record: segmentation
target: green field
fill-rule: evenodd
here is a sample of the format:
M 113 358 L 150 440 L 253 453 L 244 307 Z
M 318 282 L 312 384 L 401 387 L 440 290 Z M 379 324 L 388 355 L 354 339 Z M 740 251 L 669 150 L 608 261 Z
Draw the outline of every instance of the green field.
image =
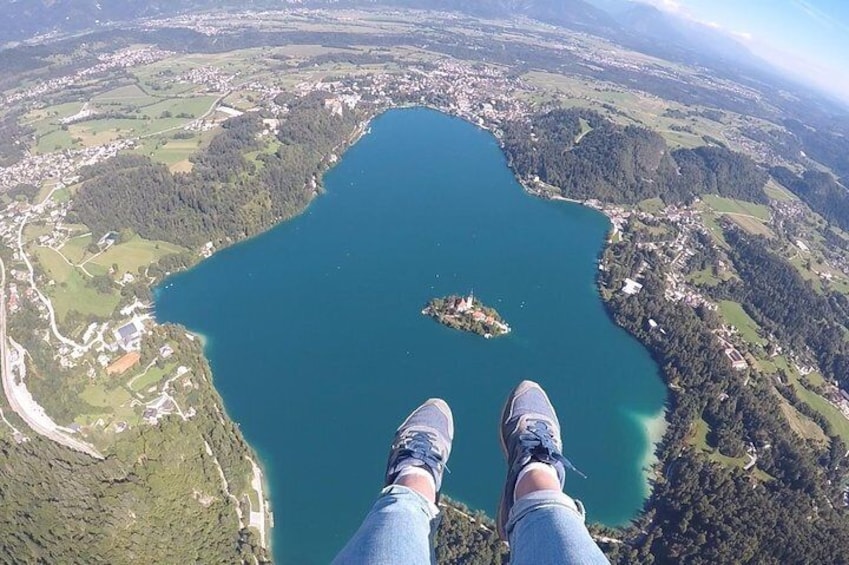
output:
M 154 104 L 160 100 L 146 93 L 136 85 L 132 84 L 116 88 L 93 97 L 91 101 L 99 108 L 116 104 L 140 107 Z
M 820 427 L 812 420 L 794 408 L 789 402 L 776 392 L 776 395 L 779 401 L 782 413 L 786 418 L 791 429 L 803 439 L 810 439 L 822 444 L 828 443 L 828 438 Z
M 56 151 L 79 147 L 69 131 L 64 131 L 60 129 L 54 129 L 38 137 L 35 149 L 36 153 L 43 154 L 50 153 Z
M 728 218 L 747 232 L 754 235 L 762 235 L 770 238 L 774 237 L 773 232 L 760 220 L 749 216 L 737 214 L 727 214 Z
M 648 213 L 656 214 L 660 212 L 664 209 L 665 205 L 662 199 L 658 197 L 646 199 L 639 202 L 638 207 L 639 209 Z
M 735 326 L 745 340 L 752 344 L 759 345 L 763 345 L 764 341 L 759 334 L 759 327 L 755 321 L 748 315 L 739 303 L 731 301 L 725 300 L 719 303 L 719 312 L 728 324 Z
M 131 381 L 130 388 L 137 392 L 142 391 L 159 382 L 168 374 L 175 370 L 176 365 L 174 363 L 165 365 L 165 367 L 161 369 L 154 365 L 150 366 L 147 371 L 135 376 Z
M 193 137 L 186 139 L 177 139 L 165 136 L 158 136 L 147 138 L 134 149 L 134 151 L 148 156 L 153 160 L 167 165 L 172 172 L 186 172 L 191 170 L 192 164 L 188 159 L 207 145 L 212 138 L 220 132 L 219 128 L 214 128 L 202 133 L 196 133 Z
M 54 283 L 43 290 L 51 298 L 58 322 L 62 324 L 70 310 L 75 310 L 84 315 L 90 314 L 103 318 L 110 316 L 120 301 L 120 296 L 117 292 L 113 291 L 108 294 L 101 293 L 87 285 L 87 277 L 78 269 L 70 265 L 53 249 L 42 247 L 38 247 L 33 250 L 40 263 Z
M 834 431 L 845 443 L 849 444 L 849 419 L 846 418 L 839 409 L 824 398 L 816 393 L 807 389 L 801 384 L 793 372 L 792 374 L 791 381 L 798 397 L 812 408 L 823 416 L 829 423 Z
M 86 268 L 90 270 L 89 266 L 98 266 L 107 271 L 113 264 L 117 264 L 119 274 L 128 272 L 136 276 L 140 267 L 145 267 L 165 256 L 185 251 L 185 249 L 167 242 L 145 240 L 136 234 L 132 239 L 112 246 L 106 251 L 86 263 Z
M 769 221 L 770 217 L 770 211 L 768 207 L 760 204 L 757 204 L 735 199 L 727 198 L 715 195 L 706 195 L 701 199 L 715 211 L 722 214 L 738 214 L 746 216 L 751 216 L 765 222 Z
M 693 424 L 689 442 L 697 449 L 709 457 L 709 459 L 726 467 L 735 467 L 743 469 L 749 460 L 748 457 L 731 457 L 723 454 L 709 446 L 707 442 L 707 437 L 710 431 L 710 426 L 703 418 L 699 418 Z M 756 465 L 751 471 L 754 476 L 762 481 L 769 481 L 775 479 L 760 469 Z
M 721 281 L 721 279 L 714 275 L 710 267 L 691 273 L 687 278 L 694 284 L 713 287 L 718 285 Z
M 179 114 L 187 114 L 193 118 L 198 118 L 210 110 L 217 98 L 216 96 L 198 96 L 187 98 L 172 98 L 161 101 L 149 106 L 145 106 L 142 110 L 142 114 L 154 120 L 162 118 L 164 113 L 170 113 L 174 118 Z
M 124 388 L 118 387 L 108 390 L 104 386 L 96 384 L 89 384 L 79 396 L 83 400 L 93 406 L 107 409 L 109 412 L 130 400 L 131 396 Z
M 724 233 L 722 228 L 717 221 L 716 217 L 713 213 L 707 212 L 702 215 L 703 222 L 708 229 L 716 244 L 728 250 L 729 246 L 724 237 Z
M 75 264 L 79 264 L 89 255 L 90 255 L 87 249 L 92 240 L 92 236 L 89 234 L 70 238 L 60 249 L 61 253 L 70 261 Z
M 780 201 L 784 201 L 797 200 L 798 198 L 791 192 L 775 181 L 771 177 L 764 188 L 764 192 L 772 199 Z

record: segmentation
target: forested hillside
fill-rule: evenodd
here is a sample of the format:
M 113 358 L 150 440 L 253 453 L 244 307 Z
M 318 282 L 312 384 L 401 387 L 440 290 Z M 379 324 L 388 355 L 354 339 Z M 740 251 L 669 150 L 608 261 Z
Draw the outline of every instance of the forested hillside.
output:
M 748 157 L 721 147 L 703 147 L 670 151 L 662 137 L 653 131 L 637 126 L 620 126 L 591 111 L 571 109 L 557 109 L 533 115 L 526 121 L 514 121 L 506 125 L 503 143 L 512 166 L 521 177 L 528 179 L 537 177 L 542 181 L 559 188 L 563 196 L 576 199 L 594 198 L 613 203 L 634 203 L 647 198 L 659 197 L 668 203 L 687 201 L 698 195 L 711 193 L 762 203 L 768 201 L 763 189 L 768 175 Z
M 235 241 L 255 234 L 302 211 L 313 197 L 327 155 L 344 145 L 362 118 L 362 113 L 346 109 L 340 116 L 325 108 L 323 96 L 317 95 L 298 100 L 281 121 L 275 138 L 270 132 L 263 135 L 264 126 L 259 114 L 247 114 L 225 121 L 224 131 L 213 139 L 209 146 L 194 158 L 194 167 L 190 173 L 172 175 L 165 166 L 138 155 L 124 155 L 89 168 L 84 172 L 83 183 L 74 201 L 74 210 L 82 221 L 97 235 L 128 228 L 146 238 L 199 247 L 206 242 Z M 253 160 L 246 157 L 251 151 L 257 155 Z
M 244 457 L 250 452 L 235 424 L 221 419 L 220 399 L 208 380 L 209 372 L 199 342 L 187 339 L 183 330 L 165 325 L 158 331 L 165 331 L 176 344 L 175 355 L 193 358 L 199 410 L 192 419 L 166 418 L 157 427 L 139 426 L 125 430 L 121 441 L 100 462 L 29 433 L 30 440 L 19 444 L 6 435 L 0 439 L 0 563 L 103 564 L 199 563 L 229 565 L 255 562 L 254 555 L 262 562 L 265 555 L 250 530 L 240 529 L 235 506 L 222 490 L 222 479 L 215 461 L 228 480 L 230 490 L 239 494 L 247 488 L 250 467 Z M 240 502 L 247 509 L 247 497 Z M 15 417 L 6 411 L 6 418 Z
M 825 447 L 806 443 L 789 429 L 778 406 L 771 379 L 751 378 L 746 385 L 739 374 L 732 371 L 710 330 L 715 322 L 708 311 L 695 312 L 684 304 L 664 300 L 663 272 L 649 272 L 638 297 L 616 294 L 608 303 L 617 321 L 648 346 L 663 369 L 662 376 L 670 386 L 668 430 L 658 450 L 662 467 L 644 516 L 631 531 L 629 543 L 618 548 L 615 558 L 622 563 L 836 563 L 849 562 L 849 527 L 836 482 L 846 471 L 846 445 L 825 425 L 831 443 Z M 759 447 L 757 467 L 766 474 L 759 476 L 717 463 L 693 447 L 693 428 L 700 419 L 709 425 L 708 444 L 725 456 L 737 456 L 747 442 Z M 633 266 L 650 257 L 624 242 L 610 248 L 620 264 Z M 650 331 L 645 320 L 654 318 L 667 332 Z M 614 287 L 620 282 L 607 272 L 603 282 Z
M 838 380 L 844 388 L 849 389 L 849 344 L 846 340 L 846 324 L 849 319 L 849 305 L 845 296 L 836 293 L 829 296 L 819 295 L 794 267 L 769 249 L 765 240 L 746 235 L 734 229 L 725 236 L 731 247 L 731 256 L 743 282 L 732 284 L 732 291 L 741 302 L 753 319 L 783 340 L 791 344 L 796 351 L 805 351 L 810 348 L 822 370 L 829 376 Z
M 798 176 L 785 167 L 775 167 L 771 169 L 771 174 L 781 183 L 797 195 L 815 211 L 844 230 L 849 230 L 849 193 L 845 187 L 839 184 L 830 173 L 812 170 L 807 170 L 802 175 Z

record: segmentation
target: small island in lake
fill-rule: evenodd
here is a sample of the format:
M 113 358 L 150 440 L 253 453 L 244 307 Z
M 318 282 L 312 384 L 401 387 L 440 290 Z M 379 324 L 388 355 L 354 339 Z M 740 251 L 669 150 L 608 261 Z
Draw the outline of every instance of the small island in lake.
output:
M 485 306 L 470 293 L 468 297 L 453 295 L 441 298 L 433 298 L 421 312 L 426 315 L 451 328 L 472 332 L 487 338 L 504 335 L 511 331 L 510 326 L 505 322 L 494 308 Z

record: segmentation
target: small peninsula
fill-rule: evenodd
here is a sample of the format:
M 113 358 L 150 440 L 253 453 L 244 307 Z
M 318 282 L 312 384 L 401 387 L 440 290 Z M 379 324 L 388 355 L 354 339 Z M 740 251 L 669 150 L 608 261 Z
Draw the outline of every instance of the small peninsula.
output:
M 471 293 L 466 297 L 455 295 L 451 295 L 441 298 L 435 298 L 428 302 L 422 313 L 451 328 L 472 332 L 482 336 L 487 339 L 509 333 L 511 329 L 495 309 L 484 305 Z

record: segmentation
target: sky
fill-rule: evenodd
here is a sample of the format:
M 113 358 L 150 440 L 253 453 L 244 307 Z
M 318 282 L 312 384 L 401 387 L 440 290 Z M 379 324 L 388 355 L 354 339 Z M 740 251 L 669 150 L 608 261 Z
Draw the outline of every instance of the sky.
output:
M 755 54 L 808 83 L 849 102 L 849 0 L 643 0 L 667 11 L 711 25 L 733 35 Z

